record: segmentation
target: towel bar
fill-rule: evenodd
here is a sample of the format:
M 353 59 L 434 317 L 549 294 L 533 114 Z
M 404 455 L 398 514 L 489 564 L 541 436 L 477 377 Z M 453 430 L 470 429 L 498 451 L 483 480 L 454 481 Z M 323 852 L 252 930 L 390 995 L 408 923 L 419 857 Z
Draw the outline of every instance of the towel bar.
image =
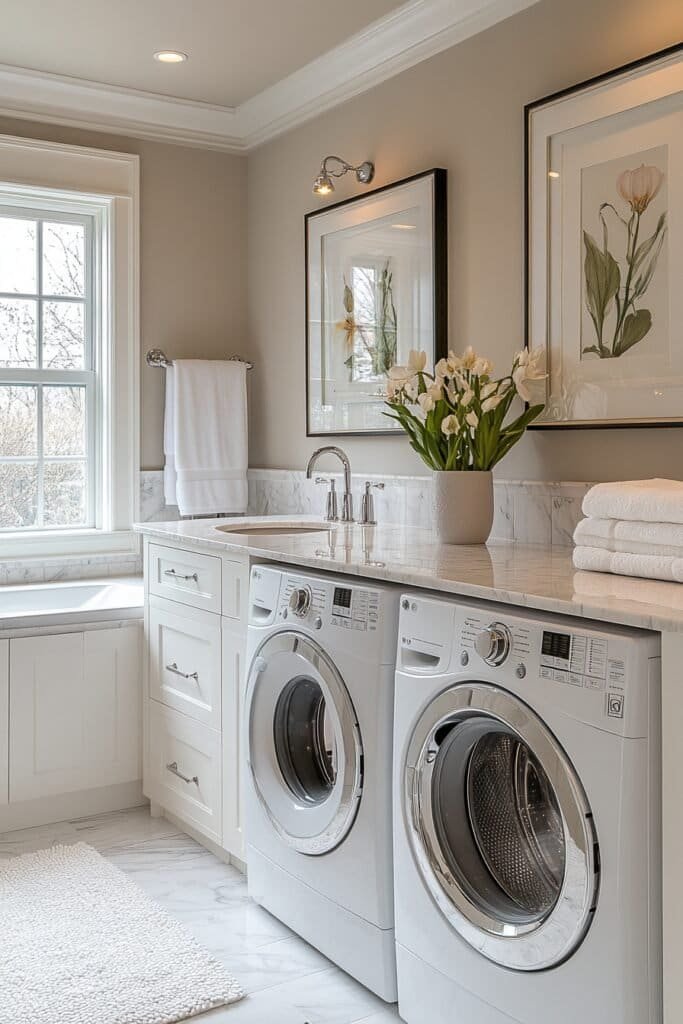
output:
M 154 367 L 160 367 L 167 368 L 172 366 L 172 361 L 167 358 L 164 352 L 160 349 L 155 348 L 150 350 L 146 353 L 146 361 L 149 366 Z M 236 355 L 229 357 L 229 361 L 243 362 L 249 370 L 253 368 L 253 364 Z

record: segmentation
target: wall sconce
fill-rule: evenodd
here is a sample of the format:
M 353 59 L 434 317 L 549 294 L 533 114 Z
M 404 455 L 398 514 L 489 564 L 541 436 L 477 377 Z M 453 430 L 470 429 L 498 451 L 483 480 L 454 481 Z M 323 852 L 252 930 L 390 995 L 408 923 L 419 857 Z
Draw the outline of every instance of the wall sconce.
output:
M 331 177 L 341 177 L 349 171 L 355 172 L 358 183 L 368 184 L 373 180 L 375 168 L 373 163 L 369 161 L 364 162 L 357 166 L 353 166 L 337 156 L 326 156 L 322 162 L 320 171 L 313 184 L 313 193 L 322 196 L 330 194 L 334 191 L 334 185 Z M 340 169 L 336 170 L 328 169 L 328 164 L 331 160 L 340 165 Z

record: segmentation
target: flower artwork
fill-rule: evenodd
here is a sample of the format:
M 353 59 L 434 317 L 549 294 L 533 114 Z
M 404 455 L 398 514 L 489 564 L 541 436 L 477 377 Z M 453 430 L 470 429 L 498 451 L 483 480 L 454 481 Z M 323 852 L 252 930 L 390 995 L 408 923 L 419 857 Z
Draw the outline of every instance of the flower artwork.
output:
M 538 417 L 544 408 L 543 404 L 530 405 L 511 420 L 506 419 L 516 397 L 529 404 L 532 397 L 530 383 L 546 378 L 542 366 L 545 354 L 542 349 L 523 349 L 514 356 L 510 373 L 500 378 L 494 378 L 492 362 L 468 347 L 460 357 L 451 352 L 437 363 L 432 374 L 427 368 L 427 358 L 425 352 L 411 351 L 407 365 L 392 367 L 389 372 L 386 392 L 387 416 L 395 420 L 406 433 L 410 444 L 429 468 L 438 471 L 486 471 L 492 469 L 522 437 L 529 424 Z
M 652 304 L 648 300 L 648 292 L 656 275 L 667 231 L 667 210 L 654 208 L 665 181 L 665 172 L 658 165 L 642 163 L 634 168 L 628 167 L 619 173 L 614 183 L 615 195 L 600 202 L 598 214 L 600 234 L 597 238 L 584 226 L 583 241 L 584 302 L 592 324 L 592 338 L 582 340 L 581 355 L 607 359 L 620 358 L 640 344 L 652 330 L 655 316 Z

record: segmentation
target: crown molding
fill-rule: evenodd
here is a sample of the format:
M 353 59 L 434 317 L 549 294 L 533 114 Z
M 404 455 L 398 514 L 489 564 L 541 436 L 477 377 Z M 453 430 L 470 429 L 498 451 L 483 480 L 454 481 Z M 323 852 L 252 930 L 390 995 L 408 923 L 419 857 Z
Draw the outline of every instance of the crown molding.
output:
M 235 108 L 181 99 L 0 64 L 0 113 L 9 116 L 242 154 L 271 139 L 538 2 L 534 0 L 410 0 L 395 11 Z

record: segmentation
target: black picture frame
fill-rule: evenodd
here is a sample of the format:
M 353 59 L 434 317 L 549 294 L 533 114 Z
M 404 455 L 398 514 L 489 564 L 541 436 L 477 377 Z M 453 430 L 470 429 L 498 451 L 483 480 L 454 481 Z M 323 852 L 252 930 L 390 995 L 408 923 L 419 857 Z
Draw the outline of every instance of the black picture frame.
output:
M 526 104 L 524 108 L 524 263 L 524 335 L 526 348 L 530 347 L 531 243 L 530 238 L 531 202 L 531 120 L 534 112 L 550 104 L 591 89 L 675 56 L 683 55 L 683 40 L 663 49 L 636 59 Z M 526 429 L 537 431 L 581 430 L 610 430 L 683 427 L 683 414 L 682 410 L 680 419 L 652 420 L 630 420 L 604 422 L 597 420 L 593 422 L 550 421 L 534 422 Z
M 432 221 L 434 289 L 433 313 L 434 319 L 434 363 L 446 356 L 448 351 L 448 235 L 447 212 L 447 171 L 443 168 L 432 168 L 427 170 L 306 213 L 304 217 L 305 301 L 306 430 L 306 437 L 375 437 L 380 436 L 395 437 L 401 433 L 396 430 L 367 430 L 329 431 L 312 430 L 310 420 L 310 335 L 309 312 L 310 285 L 309 276 L 309 226 L 314 219 L 335 210 L 367 199 L 388 191 L 429 177 L 433 178 L 433 202 Z

